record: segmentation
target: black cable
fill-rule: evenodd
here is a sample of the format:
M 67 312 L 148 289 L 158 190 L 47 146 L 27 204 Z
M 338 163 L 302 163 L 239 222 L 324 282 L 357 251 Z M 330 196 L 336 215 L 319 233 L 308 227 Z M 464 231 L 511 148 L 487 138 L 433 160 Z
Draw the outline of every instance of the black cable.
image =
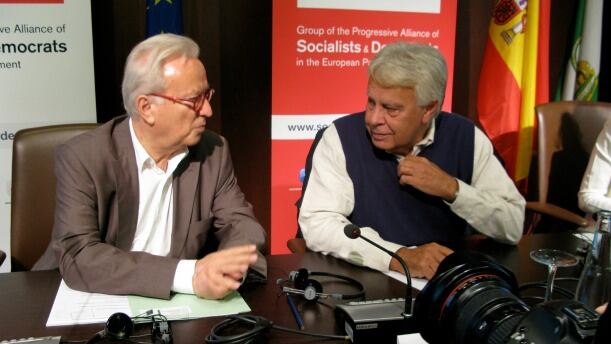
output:
M 135 316 L 130 319 L 135 320 L 133 321 L 142 320 L 142 322 L 146 322 L 148 321 L 152 322 L 159 321 L 164 321 L 168 322 L 167 317 L 160 313 L 154 314 L 156 313 L 148 314 L 148 316 L 145 312 Z
M 271 327 L 271 322 L 261 317 L 251 316 L 229 316 L 229 318 L 216 325 L 212 328 L 210 334 L 205 339 L 207 343 L 214 344 L 230 344 L 247 343 L 266 331 Z M 226 330 L 243 322 L 253 325 L 253 328 L 240 334 L 224 336 L 224 335 L 219 334 Z
M 345 335 L 335 335 L 325 334 L 313 332 L 307 332 L 289 328 L 277 325 L 272 325 L 272 328 L 281 331 L 307 336 L 315 337 L 319 338 L 330 339 L 349 340 L 350 338 L 349 336 Z
M 213 327 L 210 333 L 205 339 L 207 343 L 214 344 L 232 344 L 247 343 L 253 340 L 260 335 L 270 329 L 274 329 L 295 334 L 327 339 L 332 339 L 349 340 L 348 336 L 333 335 L 311 332 L 305 332 L 277 325 L 271 321 L 259 316 L 245 315 L 247 316 L 230 316 L 225 320 Z M 221 333 L 233 327 L 239 326 L 244 324 L 253 325 L 252 329 L 242 333 L 233 335 L 222 335 Z

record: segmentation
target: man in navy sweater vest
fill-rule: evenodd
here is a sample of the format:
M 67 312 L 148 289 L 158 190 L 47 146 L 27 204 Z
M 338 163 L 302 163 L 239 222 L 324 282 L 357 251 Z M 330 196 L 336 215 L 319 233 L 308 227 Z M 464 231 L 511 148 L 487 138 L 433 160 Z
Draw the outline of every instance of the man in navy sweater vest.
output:
M 331 255 L 382 271 L 402 271 L 399 262 L 362 240 L 352 240 L 344 236 L 343 229 L 346 224 L 353 223 L 361 228 L 363 235 L 401 256 L 406 261 L 413 277 L 432 277 L 438 265 L 468 233 L 478 232 L 504 243 L 515 244 L 521 239 L 525 201 L 493 153 L 492 145 L 484 133 L 465 117 L 440 111 L 446 86 L 447 72 L 445 60 L 434 47 L 399 42 L 385 46 L 370 64 L 366 110 L 337 120 L 318 135 L 311 151 L 311 165 L 300 202 L 299 225 L 309 249 Z

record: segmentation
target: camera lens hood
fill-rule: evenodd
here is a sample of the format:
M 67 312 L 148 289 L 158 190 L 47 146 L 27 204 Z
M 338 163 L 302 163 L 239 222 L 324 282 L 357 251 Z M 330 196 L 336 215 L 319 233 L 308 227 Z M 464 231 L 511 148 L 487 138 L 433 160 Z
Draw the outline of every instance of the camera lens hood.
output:
M 430 343 L 464 343 L 472 341 L 480 337 L 498 336 L 496 325 L 501 329 L 517 323 L 518 319 L 507 322 L 508 316 L 521 315 L 529 309 L 518 297 L 519 293 L 517 281 L 513 273 L 505 267 L 495 262 L 490 258 L 480 253 L 461 251 L 450 255 L 443 260 L 434 276 L 417 296 L 414 306 L 414 316 L 419 327 L 422 337 Z M 502 331 L 500 336 L 504 336 L 510 332 L 512 327 Z M 501 328 L 500 323 L 505 323 Z

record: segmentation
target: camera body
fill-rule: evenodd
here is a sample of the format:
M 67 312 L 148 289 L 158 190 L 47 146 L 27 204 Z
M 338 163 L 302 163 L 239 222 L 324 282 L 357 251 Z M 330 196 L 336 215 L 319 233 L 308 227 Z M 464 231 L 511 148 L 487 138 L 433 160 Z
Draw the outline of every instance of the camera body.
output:
M 492 344 L 519 343 L 588 343 L 593 341 L 597 327 L 598 315 L 577 302 L 570 300 L 551 301 L 531 307 L 520 299 L 518 286 L 515 276 L 510 270 L 479 253 L 455 252 L 442 261 L 435 275 L 418 295 L 414 304 L 414 316 L 423 338 L 430 343 L 488 343 Z
M 553 300 L 541 304 L 534 307 L 526 313 L 512 333 L 509 338 L 508 343 L 540 343 L 544 344 L 549 343 L 589 343 L 594 339 L 596 332 L 599 318 L 597 314 L 578 302 L 570 300 Z

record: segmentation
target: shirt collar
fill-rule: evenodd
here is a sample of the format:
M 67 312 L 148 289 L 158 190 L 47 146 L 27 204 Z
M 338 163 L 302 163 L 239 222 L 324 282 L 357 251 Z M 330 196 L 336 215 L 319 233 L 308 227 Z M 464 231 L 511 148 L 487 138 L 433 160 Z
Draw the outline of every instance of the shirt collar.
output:
M 154 169 L 158 169 L 153 158 L 149 155 L 145 148 L 141 144 L 134 131 L 131 116 L 129 120 L 129 125 L 130 133 L 135 153 L 137 166 L 139 173 L 148 168 Z M 166 173 L 173 173 L 173 172 L 180 162 L 188 153 L 188 147 L 184 151 L 177 154 L 169 160 L 167 168 Z
M 426 132 L 424 138 L 414 145 L 412 150 L 411 155 L 415 156 L 419 155 L 422 150 L 433 143 L 435 134 L 436 124 L 435 117 L 430 122 L 429 127 Z M 400 155 L 395 155 L 398 161 L 400 161 L 405 157 Z

